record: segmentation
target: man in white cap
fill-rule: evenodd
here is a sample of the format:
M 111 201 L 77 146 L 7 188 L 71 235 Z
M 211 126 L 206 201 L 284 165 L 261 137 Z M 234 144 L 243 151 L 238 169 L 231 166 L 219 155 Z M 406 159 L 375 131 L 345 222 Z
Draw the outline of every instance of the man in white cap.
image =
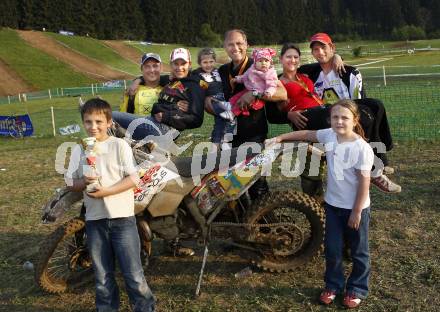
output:
M 187 129 L 199 128 L 203 123 L 204 109 L 204 103 L 205 93 L 201 86 L 200 79 L 190 75 L 191 69 L 191 56 L 189 50 L 185 48 L 175 48 L 170 55 L 170 64 L 171 70 L 170 77 L 170 81 L 163 89 L 159 95 L 158 101 L 153 106 L 151 115 L 155 116 L 156 120 L 176 129 L 180 131 Z M 188 104 L 187 110 L 183 110 L 178 104 L 184 100 Z

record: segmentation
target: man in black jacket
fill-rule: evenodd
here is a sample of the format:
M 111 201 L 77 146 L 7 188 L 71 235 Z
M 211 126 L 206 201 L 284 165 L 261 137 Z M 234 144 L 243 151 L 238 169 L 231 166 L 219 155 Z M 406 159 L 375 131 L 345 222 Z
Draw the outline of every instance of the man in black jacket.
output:
M 341 74 L 337 73 L 333 68 L 333 58 L 335 54 L 335 46 L 330 37 L 324 33 L 316 33 L 310 40 L 310 47 L 312 50 L 312 54 L 319 63 L 304 65 L 299 68 L 299 72 L 307 74 L 314 83 L 315 92 L 323 99 L 326 104 L 332 104 L 341 99 L 351 99 L 355 101 L 358 106 L 361 113 L 361 123 L 370 142 L 380 142 L 384 144 L 386 151 L 392 150 L 393 145 L 392 138 L 385 110 L 383 103 L 379 100 L 365 97 L 365 91 L 363 88 L 361 73 L 355 67 L 349 66 L 345 66 L 345 73 Z M 315 124 L 314 128 L 324 128 L 328 127 L 327 123 L 328 111 L 317 108 L 301 114 L 300 118 L 305 122 L 311 121 Z M 372 183 L 378 187 L 381 191 L 388 193 L 400 193 L 401 187 L 389 179 L 383 172 L 379 171 L 372 179 Z M 393 170 L 388 165 L 388 160 L 385 155 L 384 151 L 376 151 L 376 155 L 381 159 L 385 167 L 385 171 L 391 172 Z M 308 178 L 302 176 L 303 180 Z M 310 182 L 315 184 L 320 182 Z M 296 123 L 297 128 L 301 129 Z
M 245 89 L 244 84 L 233 84 L 232 79 L 237 76 L 241 75 L 248 70 L 253 63 L 253 60 L 247 56 L 247 51 L 248 45 L 246 35 L 244 31 L 237 29 L 226 31 L 224 42 L 224 48 L 232 62 L 223 65 L 218 69 L 223 85 L 223 90 L 226 100 L 229 100 L 232 96 Z M 258 110 L 249 110 L 250 115 L 243 115 L 237 116 L 237 132 L 232 141 L 232 146 L 237 147 L 247 142 L 263 143 L 267 137 L 268 129 L 265 108 Z M 268 186 L 265 177 L 261 177 L 249 190 L 250 198 L 254 200 L 268 191 Z M 265 100 L 269 100 L 262 95 L 255 92 L 249 91 L 240 98 L 238 105 L 247 106 L 259 97 Z M 272 96 L 271 101 L 282 101 L 287 99 L 287 93 L 281 83 L 279 83 L 276 93 Z M 208 112 L 212 113 L 212 109 L 209 102 L 204 106 Z M 275 105 L 271 102 L 269 105 Z

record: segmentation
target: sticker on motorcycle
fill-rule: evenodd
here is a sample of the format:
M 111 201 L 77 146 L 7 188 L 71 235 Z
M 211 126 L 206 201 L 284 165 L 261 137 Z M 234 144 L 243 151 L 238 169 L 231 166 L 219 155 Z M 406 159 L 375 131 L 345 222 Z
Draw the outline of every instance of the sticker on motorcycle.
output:
M 135 205 L 144 205 L 148 204 L 152 197 L 163 189 L 168 181 L 175 179 L 179 177 L 179 175 L 164 167 L 158 164 L 148 169 L 144 173 L 143 170 L 140 173 L 140 181 L 134 191 L 134 195 Z

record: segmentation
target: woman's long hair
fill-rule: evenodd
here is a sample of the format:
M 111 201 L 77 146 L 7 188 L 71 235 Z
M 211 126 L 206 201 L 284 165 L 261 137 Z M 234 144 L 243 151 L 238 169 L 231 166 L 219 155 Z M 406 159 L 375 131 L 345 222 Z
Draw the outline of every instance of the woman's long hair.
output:
M 353 115 L 354 123 L 355 123 L 353 131 L 367 141 L 366 136 L 365 138 L 365 133 L 360 123 L 360 112 L 358 106 L 353 100 L 348 99 L 344 99 L 339 101 L 332 105 L 331 104 L 330 113 L 330 117 L 331 119 L 331 114 L 333 109 L 337 106 L 340 106 L 349 110 Z

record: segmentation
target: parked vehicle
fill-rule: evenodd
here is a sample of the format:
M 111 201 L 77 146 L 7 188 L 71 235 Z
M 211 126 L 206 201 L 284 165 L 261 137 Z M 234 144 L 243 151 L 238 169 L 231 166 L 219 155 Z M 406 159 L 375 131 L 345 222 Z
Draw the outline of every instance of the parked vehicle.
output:
M 158 238 L 166 240 L 190 240 L 206 246 L 210 242 L 216 240 L 226 241 L 246 251 L 253 264 L 262 269 L 274 272 L 290 271 L 302 268 L 320 252 L 323 240 L 324 230 L 323 210 L 319 203 L 307 195 L 294 190 L 284 191 L 273 191 L 257 201 L 251 202 L 246 194 L 250 186 L 260 177 L 262 168 L 266 164 L 274 161 L 283 151 L 279 149 L 267 149 L 259 153 L 247 153 L 241 161 L 237 149 L 201 156 L 173 158 L 167 163 L 156 162 L 147 152 L 134 148 L 134 154 L 137 162 L 143 164 L 144 170 L 140 185 L 135 191 L 136 212 L 138 228 L 144 254 L 151 254 L 151 240 Z M 78 216 L 61 225 L 45 239 L 41 247 L 35 273 L 35 280 L 41 288 L 51 293 L 62 293 L 91 272 L 91 262 L 87 249 L 87 240 L 85 229 L 84 210 Z M 55 222 L 73 203 L 82 199 L 82 194 L 70 192 L 62 188 L 44 209 L 43 222 Z M 216 162 L 211 172 L 203 174 L 190 165 L 195 162 L 208 163 L 210 158 Z M 201 178 L 200 183 L 195 183 L 194 176 L 200 174 Z M 230 153 L 229 161 L 225 166 L 224 157 Z

